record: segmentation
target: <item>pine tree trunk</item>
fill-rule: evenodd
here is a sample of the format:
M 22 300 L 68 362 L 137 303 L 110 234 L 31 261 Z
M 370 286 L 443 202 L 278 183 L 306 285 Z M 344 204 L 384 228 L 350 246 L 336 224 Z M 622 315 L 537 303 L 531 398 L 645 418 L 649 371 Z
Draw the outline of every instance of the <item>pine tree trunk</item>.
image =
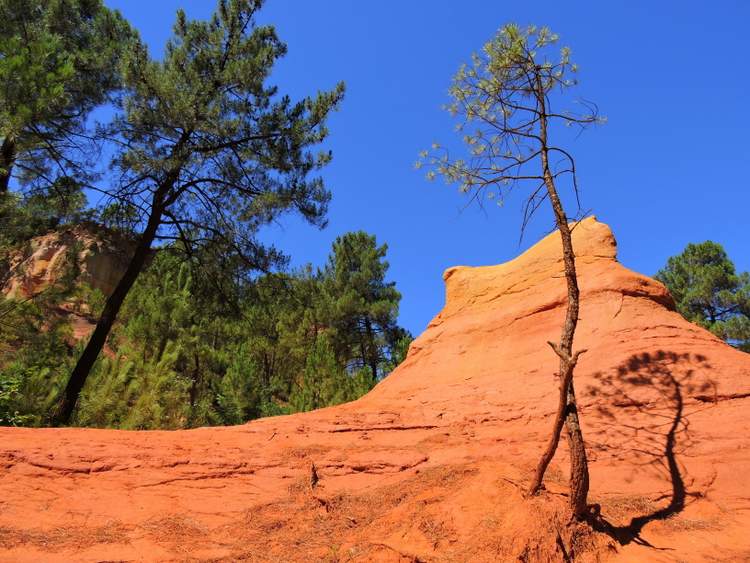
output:
M 87 378 L 104 345 L 122 305 L 128 293 L 132 287 L 144 266 L 161 220 L 161 212 L 158 208 L 153 210 L 151 216 L 125 272 L 113 292 L 106 301 L 103 311 L 91 336 L 83 352 L 69 378 L 62 397 L 57 406 L 52 416 L 52 423 L 56 426 L 69 424 L 71 417 Z
M 579 420 L 573 382 L 572 378 L 568 390 L 567 412 L 566 421 L 567 439 L 570 455 L 570 505 L 574 516 L 579 519 L 585 519 L 588 509 L 589 478 L 588 463 L 584 440 Z
M 579 356 L 584 350 L 573 353 L 573 342 L 579 314 L 580 298 L 571 231 L 549 167 L 547 137 L 547 123 L 545 93 L 540 79 L 537 74 L 536 91 L 540 123 L 541 157 L 544 181 L 560 234 L 563 252 L 563 262 L 567 288 L 567 310 L 559 345 L 549 342 L 559 358 L 560 395 L 556 414 L 549 443 L 541 458 L 533 481 L 529 489 L 530 494 L 534 494 L 540 490 L 545 472 L 555 453 L 563 426 L 563 420 L 566 428 L 570 455 L 570 505 L 574 518 L 584 518 L 587 510 L 587 498 L 589 486 L 589 473 L 585 445 L 579 420 L 573 381 L 574 370 Z
M 371 321 L 368 317 L 365 317 L 365 325 L 367 336 L 369 351 L 369 365 L 372 375 L 372 382 L 373 387 L 377 381 L 377 376 L 378 356 L 377 345 L 375 341 L 375 336 Z
M 529 489 L 529 494 L 536 494 L 542 487 L 544 475 L 549 464 L 552 460 L 556 451 L 564 424 L 566 423 L 567 407 L 569 399 L 568 394 L 571 385 L 573 374 L 573 366 L 570 361 L 564 361 L 562 357 L 560 359 L 560 391 L 558 405 L 549 442 L 538 464 L 535 476 Z M 558 354 L 559 348 L 555 343 L 549 343 Z
M 16 143 L 14 137 L 9 136 L 4 138 L 1 146 L 0 147 L 0 195 L 7 193 L 9 191 L 9 187 L 12 170 L 16 156 Z
M 567 438 L 570 454 L 570 504 L 574 517 L 581 518 L 586 514 L 589 483 L 588 466 L 585 445 L 579 420 L 573 382 L 574 371 L 579 355 L 585 351 L 571 352 L 578 319 L 580 305 L 574 254 L 570 229 L 551 176 L 549 174 L 548 194 L 552 203 L 561 237 L 563 249 L 563 258 L 568 298 L 568 305 L 559 345 L 550 343 L 560 359 L 559 367 L 560 379 L 560 397 L 549 443 L 541 458 L 533 481 L 529 489 L 530 494 L 534 494 L 540 490 L 545 472 L 555 453 L 564 422 L 567 432 Z
M 200 389 L 201 383 L 200 357 L 197 351 L 194 354 L 195 367 L 193 371 L 189 393 L 189 403 L 190 409 L 189 418 L 191 425 L 195 424 L 196 418 L 196 411 L 197 401 Z

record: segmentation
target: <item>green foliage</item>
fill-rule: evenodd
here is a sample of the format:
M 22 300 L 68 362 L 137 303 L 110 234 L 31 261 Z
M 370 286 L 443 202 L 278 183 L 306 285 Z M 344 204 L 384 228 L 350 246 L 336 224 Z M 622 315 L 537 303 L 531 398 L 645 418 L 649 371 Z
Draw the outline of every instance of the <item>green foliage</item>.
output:
M 135 232 L 138 224 L 138 210 L 136 206 L 131 203 L 121 203 L 116 201 L 105 206 L 100 210 L 98 219 L 106 227 L 114 231 L 118 231 L 125 234 L 131 234 Z
M 190 379 L 193 357 L 200 353 L 195 336 L 196 326 L 190 287 L 191 279 L 188 264 L 183 264 L 173 255 L 165 253 L 158 256 L 125 305 L 122 317 L 122 325 L 111 341 L 115 357 L 101 359 L 95 368 L 83 394 L 78 416 L 78 424 L 130 428 L 176 428 L 190 425 L 191 390 L 194 383 Z M 207 423 L 211 420 L 201 419 L 196 423 Z
M 388 264 L 384 259 L 388 245 L 377 246 L 375 237 L 361 231 L 347 234 L 336 239 L 333 245 L 333 251 L 324 270 L 324 288 L 330 322 L 332 345 L 339 355 L 344 354 L 349 355 L 347 368 L 351 371 L 367 369 L 373 382 L 382 375 L 389 359 L 386 355 L 404 335 L 399 329 L 396 323 L 399 302 L 401 297 L 394 284 L 385 281 Z
M 145 358 L 136 354 L 139 350 L 126 347 L 113 359 L 104 358 L 99 361 L 82 398 L 77 422 L 82 425 L 131 429 L 146 429 L 151 428 L 174 429 L 188 426 L 190 405 L 187 400 L 190 384 L 189 380 L 177 371 L 181 353 L 180 343 L 168 342 L 158 357 Z M 133 357 L 129 358 L 127 353 L 132 353 Z
M 81 272 L 78 260 L 80 245 L 72 244 L 60 270 L 55 272 L 57 279 L 43 290 L 28 298 L 0 298 L 0 395 L 0 424 L 5 423 L 17 425 L 41 425 L 47 423 L 50 409 L 60 392 L 77 356 L 81 351 L 81 346 L 74 344 L 72 332 L 64 310 L 70 310 L 86 316 L 96 316 L 103 300 L 102 293 L 76 281 Z M 0 248 L 3 258 L 7 258 L 8 248 Z
M 134 287 L 124 305 L 119 324 L 109 341 L 110 353 L 97 363 L 84 389 L 75 422 L 82 425 L 127 428 L 173 428 L 217 424 L 239 424 L 258 417 L 315 409 L 356 399 L 371 389 L 375 382 L 369 363 L 374 360 L 380 379 L 402 361 L 412 337 L 395 323 L 400 297 L 392 283 L 386 281 L 385 245 L 378 247 L 374 237 L 360 232 L 338 238 L 325 268 L 315 271 L 311 266 L 296 272 L 264 275 L 234 290 L 235 307 L 230 307 L 199 274 L 206 269 L 206 255 L 190 261 L 168 248 L 160 250 Z
M 332 348 L 325 336 L 320 336 L 314 340 L 311 350 L 307 356 L 305 367 L 300 380 L 295 386 L 290 398 L 290 403 L 294 411 L 308 411 L 345 401 L 347 397 L 348 377 L 343 368 L 338 364 Z
M 213 290 L 215 281 L 202 278 L 211 254 L 188 260 L 168 246 L 158 251 L 126 300 L 119 322 L 84 388 L 75 421 L 78 425 L 124 428 L 180 428 L 216 424 L 238 424 L 260 417 L 319 408 L 356 399 L 371 389 L 375 382 L 371 366 L 375 364 L 376 378 L 383 378 L 402 361 L 412 337 L 396 324 L 400 295 L 387 279 L 386 245 L 378 245 L 373 237 L 359 231 L 337 238 L 325 267 L 316 270 L 309 266 L 296 272 L 267 274 L 251 281 L 219 282 L 220 287 L 233 286 L 230 302 Z M 69 265 L 58 285 L 29 301 L 6 301 L 0 305 L 0 424 L 45 425 L 49 411 L 82 347 L 73 345 L 67 319 L 59 314 L 60 306 L 88 315 L 97 315 L 104 296 L 77 281 L 76 247 L 69 252 Z
M 119 180 L 108 191 L 126 213 L 142 210 L 137 222 L 143 229 L 150 218 L 157 223 L 156 240 L 180 241 L 182 250 L 194 254 L 209 243 L 221 255 L 241 254 L 246 269 L 265 269 L 284 260 L 274 248 L 266 248 L 255 238 L 259 228 L 277 219 L 282 212 L 297 211 L 312 224 L 323 225 L 330 195 L 317 172 L 330 161 L 330 152 L 315 149 L 329 135 L 324 122 L 343 96 L 344 84 L 293 103 L 288 96 L 280 95 L 277 88 L 266 84 L 275 63 L 287 50 L 271 26 L 256 25 L 255 17 L 263 2 L 256 0 L 228 0 L 220 2 L 210 21 L 192 21 L 180 10 L 162 61 L 152 61 L 144 44 L 134 44 L 128 53 L 123 70 L 125 94 L 118 103 L 119 113 L 109 128 L 110 135 L 120 139 L 113 162 Z
M 19 31 L 14 30 L 13 35 L 0 37 L 0 48 L 3 56 L 0 60 L 0 74 L 3 78 L 3 109 L 0 115 L 3 125 L 3 137 L 22 131 L 28 124 L 35 121 L 35 117 L 51 108 L 59 108 L 67 103 L 65 84 L 74 77 L 75 71 L 72 63 L 62 47 L 60 38 L 52 34 L 42 34 L 26 44 Z M 3 6 L 3 12 L 7 12 L 7 6 Z
M 91 176 L 89 167 L 96 152 L 92 151 L 86 120 L 91 111 L 97 106 L 105 103 L 120 84 L 119 61 L 124 47 L 133 39 L 134 33 L 119 13 L 107 9 L 100 0 L 0 0 L 0 93 L 0 138 L 2 142 L 0 153 L 0 191 L 7 191 L 9 176 L 14 169 L 18 171 L 17 177 L 22 183 L 49 187 L 61 178 L 75 177 L 80 181 Z
M 656 278 L 667 286 L 675 301 L 679 312 L 687 319 L 706 328 L 727 342 L 746 351 L 750 351 L 750 273 L 737 273 L 734 265 L 720 244 L 710 241 L 697 244 L 688 244 L 684 251 L 679 255 L 669 258 L 666 266 L 656 274 Z
M 515 24 L 507 24 L 485 45 L 481 52 L 472 54 L 470 63 L 462 65 L 454 77 L 449 91 L 452 99 L 445 109 L 457 120 L 456 131 L 462 134 L 467 154 L 465 158 L 451 158 L 447 149 L 438 143 L 433 143 L 430 150 L 421 151 L 416 168 L 428 167 L 427 178 L 431 180 L 440 174 L 448 184 L 457 184 L 461 193 L 469 194 L 480 201 L 485 198 L 501 204 L 516 185 L 528 184 L 531 189 L 525 210 L 524 224 L 547 196 L 544 182 L 547 157 L 562 161 L 561 165 L 550 173 L 552 180 L 569 173 L 576 188 L 574 161 L 569 152 L 551 143 L 549 135 L 553 122 L 567 127 L 584 128 L 591 124 L 602 122 L 594 105 L 578 100 L 585 109 L 581 114 L 562 107 L 569 104 L 568 93 L 576 84 L 577 66 L 571 60 L 569 47 L 555 48 L 558 36 L 545 27 L 530 26 L 523 29 Z
M 65 310 L 92 318 L 117 319 L 103 352 L 79 380 L 85 383 L 76 414 L 77 424 L 121 428 L 172 428 L 241 423 L 254 418 L 322 407 L 360 397 L 402 360 L 411 337 L 396 324 L 400 295 L 386 278 L 385 247 L 363 232 L 339 237 L 326 266 L 285 273 L 269 273 L 286 265 L 286 256 L 259 241 L 259 229 L 293 211 L 315 226 L 324 226 L 330 194 L 319 174 L 332 155 L 318 146 L 327 138 L 326 119 L 343 98 L 343 84 L 295 102 L 267 83 L 275 63 L 287 50 L 272 27 L 255 23 L 261 0 L 220 0 L 210 21 L 189 21 L 181 10 L 162 60 L 155 62 L 119 13 L 106 9 L 100 0 L 0 0 L 0 245 L 2 261 L 36 235 L 91 219 L 141 242 L 137 248 L 146 267 L 122 303 L 111 302 L 78 280 L 77 248 L 71 248 L 69 270 L 55 286 L 28 301 L 0 303 L 0 424 L 43 425 L 83 345 L 74 345 Z M 115 118 L 91 132 L 90 112 L 103 103 L 114 106 Z M 88 208 L 83 189 L 103 191 L 99 211 Z M 98 156 L 109 154 L 112 176 L 101 182 Z M 9 190 L 11 173 L 22 189 Z
M 4 254 L 34 237 L 51 231 L 63 225 L 80 223 L 93 218 L 93 213 L 86 209 L 87 201 L 84 193 L 76 183 L 61 179 L 48 189 L 40 189 L 24 196 L 13 192 L 0 192 L 0 254 Z
M 30 418 L 20 414 L 16 407 L 16 405 L 21 395 L 20 389 L 22 384 L 22 379 L 18 374 L 1 372 L 0 375 L 0 426 L 22 426 L 30 422 Z
M 70 344 L 71 338 L 69 327 L 59 316 L 46 313 L 58 302 L 49 296 L 44 297 L 48 300 L 22 301 L 3 299 L 0 305 L 0 424 L 21 425 L 40 425 L 46 423 L 46 416 L 62 385 L 72 364 L 74 349 Z
M 225 424 L 240 424 L 263 415 L 280 414 L 275 412 L 268 412 L 268 405 L 262 402 L 260 383 L 257 373 L 257 366 L 247 344 L 241 342 L 234 350 L 225 373 L 218 381 L 216 388 L 216 400 L 218 417 Z

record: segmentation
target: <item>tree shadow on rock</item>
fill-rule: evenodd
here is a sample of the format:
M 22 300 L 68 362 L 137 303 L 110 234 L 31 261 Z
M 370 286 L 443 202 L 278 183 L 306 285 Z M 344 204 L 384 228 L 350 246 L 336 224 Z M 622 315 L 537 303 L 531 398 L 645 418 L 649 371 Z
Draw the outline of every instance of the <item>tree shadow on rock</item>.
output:
M 635 354 L 611 372 L 594 374 L 595 383 L 587 389 L 605 423 L 602 441 L 591 443 L 592 450 L 609 454 L 619 463 L 634 464 L 655 472 L 670 482 L 672 490 L 657 498 L 656 503 L 668 499 L 668 505 L 634 517 L 625 525 L 613 525 L 597 510 L 592 518 L 595 529 L 607 533 L 623 546 L 632 542 L 655 548 L 641 536 L 642 529 L 651 522 L 667 519 L 683 511 L 689 497 L 696 498 L 704 496 L 705 492 L 688 491 L 678 457 L 685 456 L 694 444 L 690 431 L 690 415 L 706 406 L 702 405 L 691 411 L 691 397 L 705 397 L 708 392 L 716 390 L 716 385 L 708 376 L 710 367 L 705 356 L 660 350 L 654 353 Z

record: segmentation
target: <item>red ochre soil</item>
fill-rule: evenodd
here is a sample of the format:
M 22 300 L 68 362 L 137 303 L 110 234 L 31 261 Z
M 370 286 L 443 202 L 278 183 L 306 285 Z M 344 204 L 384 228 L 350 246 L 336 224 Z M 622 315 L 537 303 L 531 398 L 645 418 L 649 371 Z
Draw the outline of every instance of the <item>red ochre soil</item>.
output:
M 0 561 L 563 561 L 567 556 L 584 561 L 749 561 L 750 553 L 750 355 L 735 350 L 674 312 L 669 292 L 658 282 L 624 268 L 616 260 L 616 244 L 608 226 L 588 218 L 573 229 L 582 289 L 582 311 L 575 347 L 586 348 L 575 377 L 581 415 L 591 462 L 591 501 L 602 507 L 598 530 L 568 523 L 566 508 L 567 453 L 564 440 L 546 478 L 547 491 L 530 500 L 522 495 L 548 435 L 557 398 L 556 357 L 545 341 L 558 339 L 565 304 L 558 234 L 550 235 L 515 260 L 495 267 L 451 268 L 446 273 L 446 306 L 414 343 L 405 362 L 364 398 L 349 404 L 304 414 L 258 420 L 242 426 L 179 431 L 137 432 L 85 429 L 0 429 Z

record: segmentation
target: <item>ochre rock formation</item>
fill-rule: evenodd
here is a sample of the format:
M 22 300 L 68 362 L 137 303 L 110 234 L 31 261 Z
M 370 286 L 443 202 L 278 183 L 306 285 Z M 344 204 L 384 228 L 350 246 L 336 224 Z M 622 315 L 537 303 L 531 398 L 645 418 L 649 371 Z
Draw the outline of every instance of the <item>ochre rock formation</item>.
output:
M 564 440 L 548 473 L 545 493 L 528 500 L 523 495 L 548 434 L 557 398 L 556 357 L 545 342 L 558 339 L 566 303 L 558 236 L 555 232 L 515 260 L 499 266 L 449 269 L 445 274 L 447 297 L 444 309 L 414 343 L 404 364 L 357 402 L 309 413 L 258 420 L 242 426 L 170 432 L 135 432 L 83 429 L 0 429 L 0 561 L 237 561 L 561 561 L 565 559 L 631 561 L 737 561 L 750 559 L 750 358 L 677 315 L 666 288 L 617 264 L 615 239 L 607 226 L 588 218 L 573 229 L 582 289 L 582 309 L 575 347 L 589 350 L 581 357 L 575 381 L 589 454 L 596 530 L 568 523 L 566 508 L 567 461 Z
M 124 273 L 133 246 L 133 242 L 116 233 L 93 224 L 81 224 L 51 232 L 34 238 L 25 247 L 9 255 L 6 271 L 0 273 L 0 296 L 20 300 L 43 297 L 45 292 L 51 289 L 64 290 L 67 286 L 84 284 L 90 288 L 101 291 L 104 296 L 109 296 Z M 95 325 L 95 321 L 88 312 L 88 302 L 77 303 L 69 300 L 61 303 L 55 311 L 47 311 L 51 314 L 60 314 L 68 319 L 72 327 L 73 340 L 78 340 L 88 337 Z
M 26 298 L 40 293 L 49 287 L 60 283 L 75 270 L 75 283 L 85 283 L 109 296 L 124 272 L 132 244 L 120 236 L 91 224 L 64 228 L 32 239 L 27 248 L 20 250 L 10 257 L 8 274 L 1 290 L 3 295 L 16 298 Z

